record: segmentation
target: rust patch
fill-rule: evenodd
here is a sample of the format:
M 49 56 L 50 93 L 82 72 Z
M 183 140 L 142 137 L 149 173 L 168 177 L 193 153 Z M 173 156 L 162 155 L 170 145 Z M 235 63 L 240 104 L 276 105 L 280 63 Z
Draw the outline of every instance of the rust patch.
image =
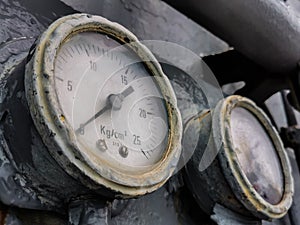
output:
M 60 118 L 60 121 L 64 123 L 65 121 L 65 116 L 64 115 L 60 115 L 59 120 Z
M 5 225 L 6 223 L 7 211 L 5 210 L 0 210 L 0 225 Z

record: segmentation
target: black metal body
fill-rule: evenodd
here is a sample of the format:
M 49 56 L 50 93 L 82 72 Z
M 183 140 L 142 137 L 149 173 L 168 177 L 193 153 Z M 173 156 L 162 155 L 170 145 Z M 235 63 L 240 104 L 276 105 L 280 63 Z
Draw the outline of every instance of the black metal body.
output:
M 89 1 L 83 4 L 81 0 L 55 0 L 47 2 L 35 0 L 26 0 L 18 1 L 2 0 L 0 4 L 0 19 L 1 23 L 0 34 L 0 74 L 8 74 L 8 69 L 19 63 L 26 55 L 34 39 L 54 20 L 64 15 L 79 11 L 99 14 L 109 19 L 120 23 L 132 31 L 141 39 L 169 40 L 193 50 L 196 54 L 207 56 L 228 51 L 228 45 L 166 4 L 157 0 L 113 0 Z M 222 0 L 213 0 L 205 1 L 187 0 L 182 3 L 178 0 L 169 2 L 180 10 L 186 12 L 200 24 L 208 28 L 220 37 L 225 39 L 239 51 L 248 57 L 244 66 L 239 67 L 233 76 L 231 66 L 226 66 L 227 70 L 222 70 L 217 59 L 207 60 L 218 77 L 223 77 L 222 84 L 238 80 L 243 77 L 241 71 L 249 70 L 256 74 L 257 81 L 251 83 L 255 88 L 257 83 L 263 84 L 261 78 L 265 75 L 274 81 L 274 87 L 269 89 L 267 79 L 261 89 L 266 92 L 260 95 L 252 87 L 242 93 L 261 102 L 272 93 L 287 86 L 285 78 L 279 75 L 288 74 L 295 70 L 298 58 L 300 58 L 300 24 L 294 20 L 296 4 L 289 8 L 286 3 L 263 0 L 248 1 L 234 0 L 230 2 Z M 5 207 L 4 214 L 0 211 L 0 222 L 6 225 L 15 224 L 63 224 L 71 223 L 76 224 L 139 224 L 172 225 L 180 221 L 182 225 L 207 224 L 214 224 L 198 207 L 179 174 L 161 189 L 151 194 L 138 199 L 132 199 L 128 201 L 116 200 L 102 203 L 104 198 L 94 199 L 78 199 L 58 214 L 17 209 Z M 15 201 L 13 205 L 23 208 L 31 208 L 50 209 L 39 202 L 24 201 Z M 0 122 L 14 135 L 8 113 Z M 27 109 L 20 105 L 15 110 L 24 110 L 24 115 L 19 122 L 28 121 Z M 291 225 L 290 220 L 286 219 L 267 224 Z M 31 148 L 26 141 L 33 138 L 28 134 L 24 141 L 24 147 Z M 60 199 L 68 199 L 73 193 L 65 193 Z M 14 157 L 22 161 L 23 155 L 16 152 Z M 14 93 L 17 100 L 22 103 L 22 96 L 18 99 L 18 93 Z M 32 164 L 31 155 L 27 154 L 28 162 Z M 18 200 L 8 197 L 8 206 L 10 200 Z M 13 142 L 18 137 L 10 137 Z M 68 219 L 67 213 L 68 209 L 71 213 Z M 5 213 L 6 223 L 2 218 Z M 249 76 L 248 82 L 254 79 Z M 0 97 L 4 93 L 1 88 Z M 84 188 L 78 187 L 84 192 Z M 96 217 L 99 223 L 95 222 Z M 0 187 L 0 191 L 5 190 Z M 221 74 L 226 71 L 225 75 Z
M 239 0 L 233 0 L 229 2 L 225 0 L 213 0 L 207 1 L 189 0 L 185 1 L 175 0 L 165 0 L 171 5 L 183 12 L 188 16 L 211 31 L 218 36 L 225 40 L 238 51 L 242 53 L 250 59 L 270 71 L 277 73 L 289 73 L 296 70 L 298 62 L 300 58 L 300 45 L 299 1 L 282 1 L 258 0 L 249 1 Z

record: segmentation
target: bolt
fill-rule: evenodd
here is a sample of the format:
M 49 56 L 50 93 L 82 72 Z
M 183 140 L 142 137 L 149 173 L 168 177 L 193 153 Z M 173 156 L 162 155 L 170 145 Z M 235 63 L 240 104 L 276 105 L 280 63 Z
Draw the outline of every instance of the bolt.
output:
M 103 152 L 107 150 L 107 147 L 106 143 L 104 139 L 99 139 L 96 143 L 97 148 Z
M 125 146 L 121 146 L 119 149 L 119 154 L 124 158 L 126 158 L 127 157 L 129 152 L 128 153 L 128 148 Z

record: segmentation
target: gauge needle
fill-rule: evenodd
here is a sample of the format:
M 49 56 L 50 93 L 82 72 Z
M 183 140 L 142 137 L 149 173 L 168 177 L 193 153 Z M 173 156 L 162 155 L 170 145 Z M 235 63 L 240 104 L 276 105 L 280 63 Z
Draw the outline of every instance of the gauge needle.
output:
M 106 101 L 106 105 L 100 110 L 92 117 L 84 123 L 79 125 L 81 126 L 74 132 L 79 133 L 84 133 L 84 128 L 91 122 L 96 119 L 108 110 L 112 109 L 115 110 L 120 110 L 122 106 L 122 102 L 123 102 L 125 97 L 129 96 L 130 94 L 134 92 L 134 90 L 132 86 L 127 87 L 124 91 L 118 94 L 112 94 L 108 96 Z

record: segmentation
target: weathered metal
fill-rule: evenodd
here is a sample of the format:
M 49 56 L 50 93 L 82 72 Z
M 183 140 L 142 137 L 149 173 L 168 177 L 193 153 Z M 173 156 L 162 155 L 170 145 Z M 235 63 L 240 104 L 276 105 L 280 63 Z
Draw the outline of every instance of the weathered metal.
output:
M 238 96 L 230 96 L 218 104 L 211 114 L 208 114 L 204 117 L 199 117 L 201 125 L 199 132 L 202 142 L 199 142 L 196 151 L 191 160 L 187 165 L 187 178 L 189 182 L 189 186 L 193 191 L 200 205 L 208 212 L 211 213 L 216 202 L 232 210 L 247 216 L 253 216 L 264 219 L 273 218 L 279 218 L 285 215 L 292 203 L 293 190 L 293 182 L 289 160 L 277 133 L 264 113 L 251 101 L 245 98 Z M 242 168 L 237 156 L 237 150 L 234 146 L 231 131 L 230 114 L 235 107 L 242 107 L 248 110 L 257 118 L 265 129 L 273 143 L 280 161 L 284 178 L 284 192 L 279 203 L 272 204 L 265 200 L 250 182 Z M 206 170 L 202 171 L 199 170 L 199 165 L 205 151 L 209 151 L 212 157 L 218 152 L 218 156 Z M 215 140 L 220 139 L 222 144 L 216 147 L 214 142 L 210 144 L 207 131 L 212 132 Z M 197 123 L 197 116 L 195 120 Z
M 134 31 L 137 36 L 146 39 L 152 39 L 169 40 L 186 46 L 194 50 L 199 55 L 208 55 L 224 51 L 228 49 L 225 43 L 219 40 L 205 30 L 162 2 L 149 0 L 116 1 L 104 0 L 93 5 L 87 2 L 83 4 L 79 0 L 77 3 L 87 7 L 82 10 L 94 10 L 98 13 L 123 24 Z M 27 208 L 33 207 L 28 199 L 34 198 L 38 200 L 34 208 L 46 208 L 39 200 L 51 201 L 55 208 L 63 214 L 67 214 L 66 210 L 69 204 L 68 200 L 73 201 L 74 191 L 79 189 L 82 197 L 86 196 L 87 190 L 61 170 L 52 170 L 46 162 L 53 163 L 51 156 L 46 154 L 39 160 L 34 153 L 37 164 L 32 165 L 45 169 L 40 173 L 32 168 L 31 172 L 38 176 L 31 177 L 35 184 L 42 182 L 45 186 L 39 187 L 42 192 L 36 190 L 30 182 L 23 186 L 26 177 L 22 166 L 15 167 L 14 157 L 9 158 L 10 163 L 5 163 L 5 169 L 11 172 L 9 180 L 4 180 L 3 185 L 10 187 L 10 192 L 1 187 L 0 193 L 9 200 L 5 203 Z M 4 47 L 9 47 L 1 57 L 1 63 L 0 72 L 4 68 L 5 72 L 1 76 L 9 77 L 7 67 L 7 57 L 10 65 L 15 66 L 23 59 L 33 40 L 38 34 L 42 30 L 54 19 L 63 14 L 73 12 L 71 8 L 67 7 L 59 1 L 53 1 L 49 3 L 20 0 L 21 8 L 18 2 L 6 2 L 7 8 L 14 8 L 10 19 L 22 22 L 23 17 L 17 17 L 14 12 L 30 10 L 34 16 L 26 14 L 25 23 L 17 27 L 15 32 L 5 20 L 1 29 L 5 30 L 13 39 L 4 40 L 0 50 L 1 54 Z M 178 198 L 180 191 L 176 190 L 177 199 L 173 199 L 174 195 L 162 188 L 149 195 L 140 198 L 131 200 L 114 210 L 109 200 L 107 209 L 112 210 L 108 219 L 112 219 L 112 224 L 168 224 L 172 225 L 177 223 L 177 212 L 181 218 L 180 224 L 197 224 L 199 220 L 203 221 L 204 216 L 200 216 L 197 220 L 193 221 L 190 214 L 181 214 L 186 209 L 178 208 L 178 201 L 187 205 L 191 202 L 184 197 Z M 187 101 L 190 97 L 189 93 L 195 94 L 196 98 L 192 100 L 195 109 L 200 111 L 204 108 L 202 100 L 207 104 L 207 100 L 201 91 L 194 87 L 192 82 L 188 82 L 183 74 L 174 78 L 175 88 L 179 97 L 184 97 L 178 103 L 187 122 L 190 117 Z M 10 85 L 0 91 L 0 101 L 8 95 L 20 103 L 25 99 L 24 89 L 17 91 Z M 33 142 L 31 148 L 35 148 L 36 152 L 46 152 L 41 145 L 41 140 L 36 130 L 24 138 L 39 140 Z M 8 129 L 12 130 L 11 135 L 15 132 L 11 122 L 15 122 L 9 114 L 4 113 L 2 118 Z M 70 189 L 62 188 L 56 193 L 51 185 L 59 183 L 69 183 Z M 33 222 L 36 212 L 24 211 L 24 214 L 32 217 L 20 217 L 25 221 Z M 21 118 L 22 123 L 33 123 L 25 112 Z M 15 111 L 24 112 L 22 104 L 17 104 Z M 91 216 L 88 209 L 86 216 L 93 220 L 98 217 Z M 10 224 L 17 224 L 15 217 L 11 217 Z M 40 224 L 46 224 L 42 215 L 39 220 Z M 22 150 L 28 147 L 20 144 L 17 148 Z M 26 38 L 15 39 L 13 38 L 23 34 Z M 76 6 L 75 2 L 65 0 L 72 6 Z M 170 70 L 169 78 L 173 79 L 173 71 Z M 199 181 L 196 185 L 200 188 L 204 184 Z M 170 181 L 170 186 L 177 186 L 174 181 Z M 112 204 L 119 204 L 120 200 L 114 200 Z M 191 205 L 194 210 L 198 210 L 197 205 Z M 31 22 L 34 29 L 27 29 Z M 98 194 L 94 198 L 104 200 Z M 52 224 L 59 224 L 56 220 L 51 220 Z M 16 181 L 16 186 L 12 186 L 12 180 Z M 109 193 L 103 193 L 104 196 L 111 197 Z M 209 206 L 209 201 L 201 203 Z M 23 74 L 20 69 L 14 72 Z M 219 190 L 223 191 L 222 187 L 219 183 Z M 17 196 L 26 196 L 18 200 Z M 11 77 L 12 81 L 19 76 Z M 2 86 L 7 84 L 1 80 Z M 15 191 L 23 194 L 15 195 Z M 1 166 L 1 172 L 6 172 Z M 18 82 L 24 78 L 17 78 Z M 29 160 L 33 155 L 28 155 Z M 12 97 L 9 93 L 15 93 Z M 65 217 L 63 222 L 67 224 Z M 58 165 L 54 163 L 53 168 Z M 81 11 L 81 7 L 76 8 Z M 168 70 L 164 68 L 166 74 Z M 202 41 L 197 42 L 198 38 Z M 74 221 L 79 223 L 81 220 Z M 43 177 L 43 180 L 37 179 Z
M 252 1 L 234 0 L 229 3 L 225 0 L 199 1 L 195 0 L 179 1 L 175 1 L 167 0 L 168 3 L 184 13 L 209 30 L 226 41 L 237 50 L 258 64 L 270 71 L 277 73 L 283 73 L 287 74 L 296 70 L 297 64 L 300 58 L 300 48 L 299 44 L 300 40 L 299 9 L 295 4 L 290 4 L 291 1 L 280 1 L 258 0 Z
M 7 216 L 7 210 L 5 209 L 1 209 L 0 212 L 0 223 L 1 225 L 5 225 Z
M 223 147 L 221 150 L 219 159 L 220 159 L 223 170 L 227 169 L 225 172 L 225 176 L 233 190 L 237 190 L 235 194 L 247 209 L 251 211 L 254 215 L 260 217 L 279 218 L 285 215 L 292 202 L 292 198 L 294 190 L 293 181 L 291 174 L 291 168 L 288 157 L 281 140 L 278 134 L 262 110 L 261 110 L 251 101 L 241 97 L 231 96 L 226 99 L 223 103 L 216 107 L 215 112 L 220 113 L 218 122 L 220 123 Z M 249 181 L 242 170 L 236 157 L 236 153 L 234 147 L 230 127 L 230 114 L 235 107 L 242 107 L 248 110 L 259 120 L 272 141 L 280 162 L 282 171 L 284 178 L 284 192 L 279 203 L 273 204 L 270 203 L 264 199 L 262 197 L 255 188 Z
M 1 200 L 4 204 L 19 207 L 35 209 L 45 209 L 62 210 L 64 200 L 72 197 L 76 193 L 84 193 L 84 189 L 77 181 L 66 174 L 55 161 L 49 153 L 41 139 L 40 135 L 35 128 L 26 102 L 24 82 L 25 61 L 17 66 L 15 70 L 10 74 L 1 78 L 1 89 L 4 93 L 0 107 L 1 115 L 1 144 L 0 148 L 1 152 L 1 185 L 2 189 L 1 194 Z
M 80 0 L 62 0 L 62 2 L 81 12 L 102 16 L 112 21 L 115 21 L 128 28 L 137 36 L 139 40 L 154 40 L 165 41 L 177 44 L 193 51 L 197 55 L 202 56 L 220 53 L 229 50 L 229 45 L 206 30 L 169 5 L 162 1 L 156 0 L 87 0 L 83 2 Z M 47 13 L 47 7 L 42 7 L 46 9 L 44 13 Z
M 298 126 L 290 126 L 292 127 L 282 128 L 281 129 L 281 136 L 286 147 L 289 147 L 294 149 L 296 158 L 299 166 L 300 158 L 300 141 L 299 143 L 300 137 L 300 130 Z
M 86 14 L 74 14 L 60 19 L 53 23 L 45 33 L 40 38 L 35 49 L 30 53 L 29 62 L 26 68 L 25 85 L 27 98 L 30 110 L 34 123 L 50 153 L 71 176 L 80 180 L 90 188 L 94 189 L 94 182 L 123 195 L 128 196 L 136 196 L 151 192 L 163 185 L 172 174 L 176 167 L 180 155 L 181 147 L 182 125 L 180 115 L 177 108 L 177 102 L 169 82 L 163 73 L 159 64 L 149 50 L 143 45 L 138 40 L 133 34 L 117 23 L 113 23 L 99 16 L 93 16 Z M 127 174 L 111 168 L 105 160 L 94 161 L 93 155 L 87 150 L 79 150 L 76 146 L 75 133 L 66 119 L 58 103 L 54 83 L 54 66 L 57 53 L 62 43 L 72 35 L 86 31 L 101 32 L 112 36 L 132 49 L 145 64 L 158 85 L 165 100 L 168 114 L 169 125 L 168 144 L 164 156 L 156 166 L 144 173 Z M 89 182 L 86 177 L 93 181 Z
M 219 225 L 246 225 L 261 225 L 262 223 L 262 221 L 257 220 L 249 218 L 250 217 L 245 217 L 240 214 L 235 213 L 232 211 L 218 204 L 216 204 L 216 206 L 214 208 L 214 214 L 212 215 L 212 219 Z
M 220 85 L 242 81 L 245 82 L 245 86 L 236 92 L 235 94 L 247 97 L 254 101 L 261 107 L 263 107 L 264 102 L 270 97 L 277 92 L 281 90 L 290 88 L 289 81 L 288 77 L 287 77 L 282 74 L 276 74 L 269 71 L 260 65 L 256 63 L 252 60 L 240 53 L 236 50 L 232 50 L 220 54 L 203 57 L 203 59 L 208 66 L 210 67 L 217 79 Z
M 75 196 L 74 191 L 78 190 L 82 196 L 94 194 L 85 188 L 75 180 L 71 178 L 64 172 L 47 152 L 36 129 L 32 125 L 32 120 L 24 103 L 25 96 L 23 84 L 24 66 L 24 60 L 35 38 L 48 26 L 50 22 L 66 14 L 76 12 L 72 8 L 67 6 L 60 1 L 55 0 L 48 3 L 33 0 L 29 1 L 1 1 L 1 14 L 6 16 L 0 17 L 1 25 L 0 67 L 1 79 L 0 100 L 1 104 L 2 126 L 6 123 L 6 128 L 11 131 L 11 137 L 15 138 L 17 134 L 13 126 L 17 121 L 2 109 L 7 108 L 3 103 L 8 96 L 15 106 L 14 113 L 19 112 L 18 117 L 19 129 L 18 134 L 24 130 L 27 125 L 31 132 L 26 134 L 23 138 L 24 142 L 32 143 L 31 146 L 20 144 L 11 139 L 16 145 L 15 151 L 16 161 L 12 155 L 8 158 L 2 154 L 1 159 L 6 161 L 5 168 L 1 166 L 1 176 L 3 180 L 0 192 L 2 202 L 10 206 L 38 209 L 38 211 L 29 211 L 25 209 L 19 218 L 25 223 L 33 224 L 38 221 L 42 224 L 60 224 L 58 218 L 67 214 L 69 202 Z M 228 46 L 222 41 L 212 35 L 204 29 L 167 5 L 159 1 L 139 1 L 126 2 L 116 1 L 103 1 L 99 7 L 89 4 L 84 5 L 115 21 L 119 21 L 135 32 L 136 36 L 148 39 L 169 40 L 173 42 L 185 45 L 203 56 L 227 50 Z M 135 223 L 144 224 L 176 224 L 177 217 L 175 208 L 181 199 L 173 200 L 174 193 L 169 193 L 163 188 L 147 196 L 132 200 L 119 210 L 112 211 L 113 223 L 131 224 Z M 47 209 L 59 211 L 60 215 L 55 215 L 53 220 L 48 217 L 49 212 L 41 213 L 39 219 L 35 219 L 40 209 Z M 179 209 L 182 224 L 191 224 L 190 215 L 184 209 Z M 22 222 L 11 212 L 7 224 L 19 224 Z M 200 36 L 207 45 L 193 41 L 187 41 Z M 171 22 L 175 25 L 166 30 L 165 27 Z M 14 89 L 14 80 L 21 89 Z M 180 84 L 184 84 L 184 76 L 179 79 Z M 2 139 L 1 146 L 4 147 L 8 144 Z M 102 194 L 109 198 L 113 196 L 106 192 Z M 28 161 L 22 163 L 23 154 Z M 9 154 L 10 150 L 7 147 L 4 152 Z M 69 222 L 64 218 L 62 225 Z M 179 32 L 183 26 L 186 32 Z M 176 186 L 174 182 L 170 182 L 170 186 Z M 103 199 L 98 194 L 95 198 Z M 70 6 L 75 6 L 73 1 Z M 5 80 L 10 80 L 9 85 Z M 156 26 L 150 24 L 161 24 Z M 54 187 L 58 185 L 58 190 Z M 13 207 L 12 212 L 16 211 Z M 26 154 L 32 152 L 35 154 Z

